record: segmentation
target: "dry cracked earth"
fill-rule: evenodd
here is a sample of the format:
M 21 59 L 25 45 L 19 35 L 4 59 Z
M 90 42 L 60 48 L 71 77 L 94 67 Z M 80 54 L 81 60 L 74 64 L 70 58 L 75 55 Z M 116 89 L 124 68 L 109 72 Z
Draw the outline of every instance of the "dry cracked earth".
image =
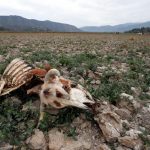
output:
M 36 129 L 39 113 L 39 97 L 35 95 L 26 95 L 27 86 L 24 86 L 6 96 L 0 97 L 0 150 L 12 150 L 10 149 L 25 150 L 35 149 L 44 150 L 131 150 L 150 150 L 150 35 L 122 34 L 107 34 L 85 33 L 0 33 L 0 73 L 2 74 L 7 64 L 14 58 L 21 57 L 34 66 L 43 68 L 43 64 L 47 62 L 53 67 L 59 69 L 62 75 L 67 78 L 79 83 L 85 87 L 92 95 L 96 102 L 94 107 L 94 111 L 87 111 L 72 107 L 63 109 L 56 113 L 51 111 L 51 108 L 47 108 L 45 116 L 38 129 Z

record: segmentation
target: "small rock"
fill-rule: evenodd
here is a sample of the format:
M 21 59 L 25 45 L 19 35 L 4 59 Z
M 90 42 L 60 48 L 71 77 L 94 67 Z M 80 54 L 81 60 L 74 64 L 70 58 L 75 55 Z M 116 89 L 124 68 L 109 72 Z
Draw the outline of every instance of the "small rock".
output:
M 96 82 L 97 81 L 93 80 L 89 83 L 94 84 L 96 84 Z
M 35 62 L 35 64 L 34 62 L 35 66 L 42 66 L 42 62 Z
M 131 90 L 135 96 L 139 96 L 141 93 L 141 88 L 131 87 Z
M 139 80 L 143 80 L 144 78 L 144 74 L 140 73 L 138 73 L 139 77 Z
M 107 101 L 103 101 L 102 104 L 107 105 L 108 105 L 108 102 Z
M 145 130 L 145 127 L 139 126 L 139 129 L 143 132 L 145 132 L 146 128 Z
M 79 83 L 83 85 L 84 85 L 85 81 L 84 78 L 81 77 L 79 80 Z
M 9 144 L 10 143 L 3 143 L 1 144 L 0 145 L 0 150 L 12 150 L 14 146 Z
M 140 125 L 141 125 L 146 128 L 150 128 L 150 120 L 149 122 L 150 118 L 150 114 L 149 107 L 143 107 L 140 111 L 138 115 L 137 113 L 137 117 L 140 123 Z
M 83 119 L 81 117 L 77 117 L 73 120 L 73 124 L 83 124 Z
M 96 79 L 95 84 L 100 85 L 101 84 L 100 80 L 97 80 Z
M 90 70 L 88 72 L 88 77 L 91 78 L 95 78 L 95 74 Z
M 99 114 L 98 113 L 96 117 L 95 118 L 95 119 L 98 123 L 100 128 L 101 128 L 103 134 L 107 142 L 112 142 L 116 140 L 118 136 L 119 138 L 120 136 L 121 131 L 122 133 L 122 123 L 120 118 L 116 113 L 109 111 L 107 112 L 103 112 Z
M 129 68 L 126 63 L 121 63 L 121 66 L 120 71 L 124 73 L 129 71 Z
M 3 62 L 4 60 L 4 59 L 3 55 L 0 55 L 0 62 Z
M 131 101 L 134 100 L 134 97 L 131 95 L 125 93 L 121 93 L 120 96 L 123 100 L 125 98 Z
M 38 129 L 36 129 L 34 135 L 33 135 L 26 140 L 26 144 L 28 144 L 29 148 L 36 150 L 46 150 L 46 146 L 47 148 L 46 143 L 46 142 L 43 132 Z
M 131 124 L 126 120 L 122 120 L 122 124 L 125 129 L 129 129 L 131 126 Z
M 103 113 L 105 111 L 111 111 L 111 106 L 107 101 L 104 101 L 97 103 L 95 109 L 96 113 L 99 114 Z
M 93 55 L 97 55 L 96 51 L 92 50 L 90 53 Z
M 60 150 L 60 149 L 64 144 L 65 143 L 64 134 L 61 132 L 57 130 L 59 129 L 53 129 L 49 131 L 49 149 L 52 150 Z
M 14 56 L 16 57 L 17 56 L 20 54 L 20 50 L 17 48 L 12 50 L 14 51 L 12 52 L 11 53 L 11 57 Z
M 11 53 L 9 52 L 5 58 L 6 60 L 10 58 L 11 57 Z
M 100 144 L 99 149 L 100 150 L 112 150 L 105 144 Z
M 135 110 L 139 109 L 141 107 L 140 103 L 135 100 L 133 100 L 132 103 Z
M 150 96 L 150 91 L 145 93 L 148 94 L 146 95 Z
M 147 135 L 148 140 L 150 141 L 150 135 Z
M 81 135 L 76 137 L 77 139 L 75 140 L 72 138 L 66 136 L 61 132 L 57 130 L 59 129 L 51 129 L 53 130 L 49 131 L 49 149 L 52 150 L 75 150 L 88 149 L 90 150 L 91 149 L 92 141 L 91 143 L 91 138 L 85 133 L 82 134 L 82 137 Z
M 115 149 L 118 150 L 133 150 L 131 149 L 123 146 L 119 146 Z
M 83 149 L 90 150 L 91 146 L 91 142 L 89 140 L 89 142 L 84 140 L 84 139 L 81 138 L 77 140 L 76 141 L 70 138 L 66 138 L 65 145 L 60 149 L 63 150 L 79 150 Z
M 63 68 L 61 71 L 64 77 L 68 77 L 69 75 L 69 70 L 68 72 L 67 68 Z
M 143 146 L 143 144 L 141 140 L 142 139 L 136 138 L 134 138 L 129 136 L 125 136 L 123 137 L 119 137 L 118 140 L 121 145 L 122 143 L 122 145 L 135 150 L 142 150 Z
M 127 134 L 125 135 L 131 136 L 129 137 L 135 138 L 135 139 L 139 137 L 138 135 L 143 133 L 142 132 L 137 130 L 131 129 L 125 133 Z
M 23 146 L 19 149 L 22 150 L 28 150 L 27 147 Z
M 100 67 L 97 67 L 97 72 L 102 72 L 106 70 L 108 68 L 104 66 Z
M 115 111 L 123 120 L 127 119 L 127 120 L 131 118 L 131 113 L 128 109 L 122 108 L 118 109 L 115 110 Z
M 118 102 L 119 107 L 128 109 L 129 111 L 133 112 L 140 108 L 141 107 L 140 103 L 133 99 L 135 98 L 131 95 L 124 93 L 123 93 L 120 95 L 121 99 L 119 103 Z
M 102 77 L 103 73 L 99 72 L 95 71 L 97 72 L 94 72 L 97 76 Z
M 87 127 L 88 125 L 86 121 L 85 123 L 81 124 L 81 129 L 83 129 Z

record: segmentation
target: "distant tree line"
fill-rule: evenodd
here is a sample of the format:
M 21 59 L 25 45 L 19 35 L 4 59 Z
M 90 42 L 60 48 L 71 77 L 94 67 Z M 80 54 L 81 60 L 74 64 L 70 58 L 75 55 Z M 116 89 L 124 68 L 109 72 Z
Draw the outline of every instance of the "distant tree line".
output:
M 32 28 L 28 27 L 30 28 L 23 28 L 23 29 L 18 27 L 13 29 L 10 29 L 3 27 L 0 26 L 0 32 L 6 31 L 17 32 L 51 32 L 53 31 L 47 28 L 45 29 L 30 27 Z
M 150 27 L 143 27 L 141 28 L 136 28 L 128 31 L 125 33 L 140 33 L 145 34 L 146 33 L 150 33 Z
M 0 27 L 0 31 L 9 31 L 9 30 L 3 27 Z

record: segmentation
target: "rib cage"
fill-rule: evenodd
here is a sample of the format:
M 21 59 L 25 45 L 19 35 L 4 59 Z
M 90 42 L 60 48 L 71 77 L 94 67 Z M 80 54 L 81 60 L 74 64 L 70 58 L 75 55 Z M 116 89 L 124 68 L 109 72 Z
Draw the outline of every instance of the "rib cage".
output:
M 6 68 L 2 76 L 0 83 L 0 96 L 3 95 L 7 94 L 12 91 L 18 88 L 32 79 L 33 75 L 30 73 L 33 68 L 23 60 L 21 58 L 17 58 L 11 61 L 11 62 Z

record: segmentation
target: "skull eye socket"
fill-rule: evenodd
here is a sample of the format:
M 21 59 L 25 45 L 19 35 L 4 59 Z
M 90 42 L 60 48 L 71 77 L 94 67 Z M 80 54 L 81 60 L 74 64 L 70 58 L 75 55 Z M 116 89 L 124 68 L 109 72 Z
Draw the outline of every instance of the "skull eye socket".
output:
M 56 91 L 56 97 L 61 98 L 63 97 L 63 94 L 57 90 Z
M 69 86 L 65 85 L 63 85 L 63 89 L 67 92 L 71 91 L 70 90 Z
M 46 95 L 48 95 L 50 93 L 49 90 L 50 89 L 46 89 L 42 92 Z

